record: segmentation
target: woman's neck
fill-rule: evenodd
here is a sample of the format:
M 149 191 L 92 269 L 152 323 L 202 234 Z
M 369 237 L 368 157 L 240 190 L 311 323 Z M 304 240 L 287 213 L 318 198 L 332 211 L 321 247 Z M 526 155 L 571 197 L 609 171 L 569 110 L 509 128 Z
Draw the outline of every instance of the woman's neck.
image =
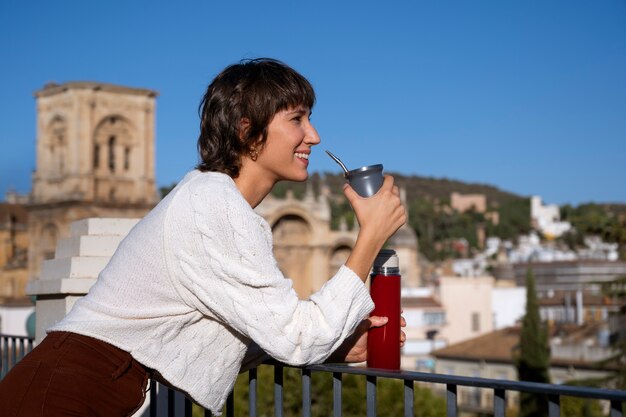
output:
M 243 196 L 253 209 L 261 203 L 261 202 L 271 191 L 276 182 L 277 181 L 271 179 L 257 171 L 255 164 L 250 164 L 243 161 L 238 177 L 234 179 L 235 184 Z

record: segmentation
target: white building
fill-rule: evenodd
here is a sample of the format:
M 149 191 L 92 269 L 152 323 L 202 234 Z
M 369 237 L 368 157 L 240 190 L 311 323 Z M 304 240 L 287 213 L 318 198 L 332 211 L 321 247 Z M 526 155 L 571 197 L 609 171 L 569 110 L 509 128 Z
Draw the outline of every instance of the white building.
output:
M 571 229 L 571 224 L 567 222 L 560 222 L 560 210 L 558 205 L 543 205 L 540 196 L 531 196 L 531 219 L 533 226 L 544 234 L 548 238 L 555 238 L 560 236 Z

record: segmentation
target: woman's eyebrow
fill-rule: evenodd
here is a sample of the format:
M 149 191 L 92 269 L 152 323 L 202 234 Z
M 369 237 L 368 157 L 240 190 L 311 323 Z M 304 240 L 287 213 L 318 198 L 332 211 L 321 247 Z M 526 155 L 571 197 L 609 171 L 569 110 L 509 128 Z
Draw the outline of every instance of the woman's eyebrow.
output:
M 297 107 L 287 111 L 287 114 L 305 114 L 309 113 L 310 109 L 309 111 L 306 107 L 300 106 Z

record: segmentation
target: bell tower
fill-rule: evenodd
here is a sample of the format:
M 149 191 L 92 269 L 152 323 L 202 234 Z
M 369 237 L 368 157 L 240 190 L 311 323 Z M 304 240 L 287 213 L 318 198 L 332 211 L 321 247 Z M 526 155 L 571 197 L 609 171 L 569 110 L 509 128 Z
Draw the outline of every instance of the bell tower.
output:
M 29 278 L 38 277 L 41 261 L 52 258 L 57 239 L 69 236 L 69 223 L 87 217 L 143 217 L 156 203 L 154 133 L 156 92 L 152 90 L 127 87 L 95 82 L 69 82 L 62 84 L 49 84 L 35 93 L 37 114 L 36 169 L 33 175 L 32 199 L 29 209 Z

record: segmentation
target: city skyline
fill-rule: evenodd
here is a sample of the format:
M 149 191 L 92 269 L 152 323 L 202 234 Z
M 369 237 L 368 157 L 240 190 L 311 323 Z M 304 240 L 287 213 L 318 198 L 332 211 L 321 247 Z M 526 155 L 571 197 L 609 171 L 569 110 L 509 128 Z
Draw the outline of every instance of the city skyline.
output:
M 626 79 L 626 4 L 617 0 L 591 4 L 580 1 L 558 1 L 547 4 L 521 4 L 434 2 L 349 3 L 337 4 L 323 2 L 308 6 L 282 2 L 229 5 L 195 1 L 179 5 L 157 2 L 58 5 L 41 2 L 36 5 L 0 4 L 0 49 L 8 64 L 0 68 L 2 82 L 0 138 L 5 146 L 0 159 L 0 196 L 11 186 L 21 193 L 30 191 L 30 174 L 35 166 L 35 105 L 32 93 L 50 82 L 88 80 L 157 90 L 157 184 L 163 187 L 177 181 L 196 163 L 197 107 L 206 85 L 224 67 L 243 58 L 268 56 L 283 60 L 311 80 L 319 97 L 312 116 L 323 142 L 313 150 L 310 172 L 340 172 L 322 150 L 329 149 L 352 167 L 382 162 L 390 172 L 489 184 L 523 196 L 541 195 L 545 203 L 626 202 L 626 163 Z

